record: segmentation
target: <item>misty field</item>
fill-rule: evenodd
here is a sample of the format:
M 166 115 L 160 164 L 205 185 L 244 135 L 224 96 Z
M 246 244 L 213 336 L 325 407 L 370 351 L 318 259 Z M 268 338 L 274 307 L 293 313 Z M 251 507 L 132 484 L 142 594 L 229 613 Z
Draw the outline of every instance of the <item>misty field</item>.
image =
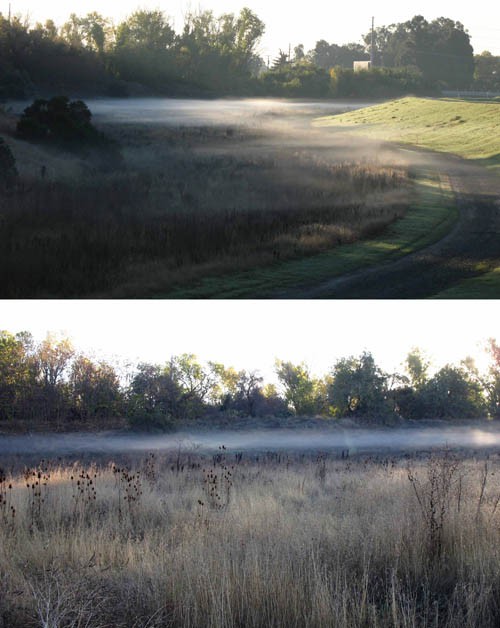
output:
M 0 195 L 0 262 L 3 297 L 155 296 L 213 275 L 272 265 L 289 259 L 300 258 L 377 235 L 405 214 L 412 192 L 406 167 L 384 163 L 373 155 L 367 158 L 362 151 L 328 154 L 316 148 L 300 125 L 278 130 L 274 122 L 269 125 L 221 124 L 171 127 L 159 123 L 145 124 L 106 122 L 101 128 L 121 146 L 122 164 L 107 163 L 99 154 L 73 155 L 8 138 L 19 168 L 20 182 L 15 188 Z
M 224 627 L 362 627 L 494 627 L 500 623 L 500 513 L 499 456 L 491 453 L 487 459 L 461 458 L 445 451 L 428 456 L 349 458 L 339 454 L 308 454 L 264 453 L 257 455 L 230 453 L 221 448 L 212 457 L 192 451 L 96 464 L 57 461 L 19 470 L 19 459 L 13 460 L 15 470 L 3 472 L 0 481 L 0 625 L 12 627 L 151 627 L 155 626 Z

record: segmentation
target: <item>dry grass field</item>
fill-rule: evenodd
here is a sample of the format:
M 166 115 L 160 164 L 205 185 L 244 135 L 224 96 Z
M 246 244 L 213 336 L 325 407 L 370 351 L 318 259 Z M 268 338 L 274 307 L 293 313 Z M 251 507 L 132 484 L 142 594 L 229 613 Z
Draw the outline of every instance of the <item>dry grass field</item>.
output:
M 378 234 L 405 214 L 411 199 L 411 187 L 405 167 L 388 166 L 372 158 L 325 158 L 319 150 L 283 145 L 282 137 L 263 138 L 251 130 L 221 127 L 179 128 L 125 125 L 104 127 L 122 148 L 123 164 L 113 169 L 98 155 L 77 156 L 35 146 L 5 135 L 17 161 L 21 183 L 7 194 L 0 194 L 0 279 L 2 297 L 150 297 L 196 281 L 204 277 L 260 267 L 310 255 Z
M 341 459 L 338 455 L 310 455 L 264 454 L 247 458 L 222 451 L 212 457 L 189 451 L 170 458 L 153 455 L 120 463 L 78 464 L 59 461 L 2 473 L 0 488 L 0 626 L 16 628 L 149 627 L 235 628 L 240 627 L 445 627 L 492 628 L 500 623 L 500 510 L 499 457 L 461 459 L 446 451 L 425 457 Z

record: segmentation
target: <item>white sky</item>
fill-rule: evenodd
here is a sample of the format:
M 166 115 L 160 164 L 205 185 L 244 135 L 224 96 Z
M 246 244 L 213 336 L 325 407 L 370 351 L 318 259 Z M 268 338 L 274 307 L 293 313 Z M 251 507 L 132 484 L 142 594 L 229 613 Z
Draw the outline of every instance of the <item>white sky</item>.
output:
M 410 348 L 419 346 L 432 358 L 435 368 L 448 362 L 457 363 L 468 355 L 475 357 L 479 367 L 488 361 L 482 346 L 490 336 L 500 341 L 500 301 L 184 301 L 4 301 L 0 302 L 0 328 L 14 333 L 23 330 L 31 331 L 37 339 L 42 339 L 47 331 L 65 332 L 72 337 L 77 348 L 88 352 L 99 358 L 111 359 L 115 356 L 136 362 L 140 360 L 161 363 L 166 362 L 170 356 L 182 353 L 195 353 L 202 361 L 215 360 L 230 366 L 259 370 L 267 381 L 273 380 L 273 366 L 275 357 L 295 362 L 306 361 L 315 375 L 325 374 L 337 358 L 358 355 L 365 349 L 371 351 L 379 364 L 389 371 L 398 369 Z
M 500 55 L 500 3 L 489 0 L 480 0 L 468 2 L 421 0 L 415 5 L 388 0 L 376 3 L 365 0 L 338 3 L 321 0 L 310 0 L 306 3 L 294 2 L 285 3 L 281 0 L 206 0 L 200 3 L 195 0 L 172 0 L 166 3 L 159 0 L 80 0 L 76 2 L 60 0 L 11 0 L 13 13 L 29 14 L 33 21 L 42 21 L 50 17 L 59 24 L 65 21 L 71 12 L 82 15 L 95 10 L 117 22 L 138 8 L 159 8 L 172 18 L 177 31 L 181 29 L 185 12 L 200 8 L 213 10 L 216 15 L 226 12 L 238 12 L 244 6 L 249 6 L 266 24 L 267 30 L 260 51 L 263 55 L 276 55 L 279 48 L 283 49 L 303 43 L 307 50 L 313 47 L 316 41 L 322 39 L 339 44 L 361 40 L 361 35 L 369 31 L 373 14 L 377 25 L 386 25 L 407 20 L 419 13 L 429 20 L 443 16 L 463 23 L 472 37 L 472 44 L 477 54 L 488 48 L 493 54 Z M 9 0 L 0 0 L 0 12 L 8 13 Z

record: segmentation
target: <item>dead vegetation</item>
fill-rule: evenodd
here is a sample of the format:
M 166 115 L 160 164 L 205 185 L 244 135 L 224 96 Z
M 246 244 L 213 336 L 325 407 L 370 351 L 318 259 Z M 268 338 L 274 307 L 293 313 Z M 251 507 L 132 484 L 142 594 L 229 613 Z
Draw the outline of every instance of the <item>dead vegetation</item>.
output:
M 486 628 L 497 626 L 500 620 L 499 531 L 499 457 L 479 461 L 460 459 L 447 451 L 425 459 L 349 458 L 327 453 L 291 455 L 271 452 L 249 456 L 221 449 L 210 458 L 186 449 L 168 457 L 156 454 L 109 464 L 87 465 L 45 461 L 23 472 L 12 470 L 2 474 L 0 513 L 0 617 L 6 627 L 124 627 L 137 626 L 242 627 L 294 626 L 347 628 L 360 626 Z
M 255 131 L 224 129 L 131 129 L 109 131 L 110 136 L 121 141 L 125 168 L 105 172 L 89 154 L 88 159 L 68 157 L 7 138 L 19 165 L 20 181 L 16 188 L 0 197 L 0 278 L 3 297 L 151 296 L 209 275 L 266 265 L 323 251 L 342 244 L 376 235 L 404 214 L 411 198 L 406 170 L 356 159 L 348 162 L 326 160 L 320 152 L 275 144 L 266 148 L 255 142 Z

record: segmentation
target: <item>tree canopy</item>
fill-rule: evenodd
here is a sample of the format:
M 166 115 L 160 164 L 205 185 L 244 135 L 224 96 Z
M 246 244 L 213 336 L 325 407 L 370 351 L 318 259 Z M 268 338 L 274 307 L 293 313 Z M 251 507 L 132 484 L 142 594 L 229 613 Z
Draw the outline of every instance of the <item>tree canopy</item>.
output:
M 116 417 L 127 418 L 131 425 L 143 428 L 169 428 L 178 421 L 207 420 L 220 416 L 229 418 L 248 417 L 321 417 L 332 419 L 347 417 L 368 423 L 383 423 L 407 419 L 433 419 L 450 420 L 500 418 L 500 346 L 491 338 L 485 347 L 490 359 L 489 371 L 481 375 L 471 358 L 466 358 L 458 365 L 449 364 L 434 370 L 430 360 L 416 347 L 405 358 L 403 372 L 388 373 L 381 369 L 370 352 L 338 359 L 329 372 L 319 377 L 312 375 L 306 363 L 275 360 L 275 372 L 278 384 L 266 383 L 259 371 L 243 369 L 238 370 L 216 362 L 203 363 L 193 354 L 183 354 L 171 357 L 162 364 L 140 363 L 128 366 L 125 372 L 103 360 L 98 360 L 76 351 L 70 338 L 50 333 L 38 343 L 29 332 L 14 333 L 0 331 L 0 421 L 26 420 L 40 423 L 55 422 L 59 425 L 77 421 L 103 424 Z
M 306 52 L 302 44 L 295 45 L 293 56 L 281 51 L 270 69 L 259 55 L 259 44 L 266 26 L 254 11 L 245 6 L 239 13 L 214 14 L 211 10 L 190 11 L 177 32 L 169 17 L 159 9 L 138 9 L 116 25 L 108 18 L 96 11 L 81 16 L 73 12 L 60 27 L 51 20 L 31 26 L 28 21 L 15 17 L 9 20 L 0 14 L 0 98 L 24 98 L 38 89 L 63 91 L 88 90 L 123 96 L 133 83 L 166 95 L 241 94 L 320 97 L 383 96 L 419 91 L 430 93 L 441 87 L 466 88 L 474 84 L 483 89 L 494 89 L 498 84 L 498 59 L 486 52 L 474 57 L 469 35 L 462 23 L 443 17 L 430 21 L 419 15 L 405 22 L 378 27 L 375 32 L 375 69 L 365 72 L 353 73 L 353 62 L 370 58 L 371 33 L 358 41 L 342 44 L 319 39 L 312 50 Z M 329 74 L 334 71 L 336 80 L 329 81 Z

